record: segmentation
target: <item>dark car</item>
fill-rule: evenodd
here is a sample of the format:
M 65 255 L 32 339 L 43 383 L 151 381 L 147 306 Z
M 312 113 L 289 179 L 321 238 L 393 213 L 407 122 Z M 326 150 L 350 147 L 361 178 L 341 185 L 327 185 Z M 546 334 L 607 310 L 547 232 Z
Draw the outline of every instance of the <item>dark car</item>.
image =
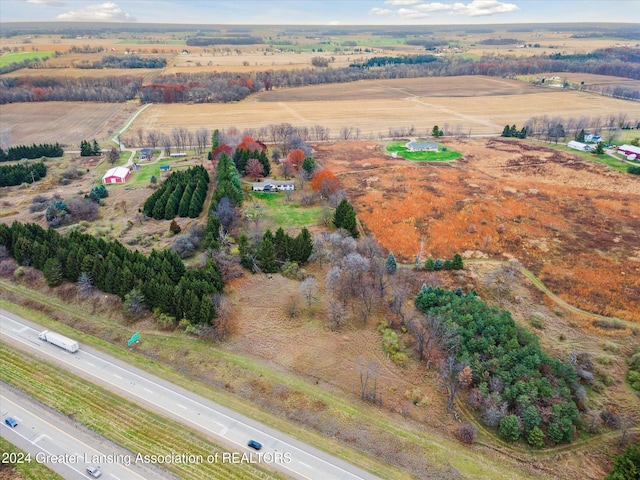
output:
M 256 450 L 260 450 L 262 447 L 261 443 L 258 442 L 254 440 L 249 440 L 247 444 L 250 447 Z
M 5 424 L 12 428 L 13 428 L 17 427 L 18 423 L 17 422 L 14 418 L 11 417 L 7 417 L 5 420 Z

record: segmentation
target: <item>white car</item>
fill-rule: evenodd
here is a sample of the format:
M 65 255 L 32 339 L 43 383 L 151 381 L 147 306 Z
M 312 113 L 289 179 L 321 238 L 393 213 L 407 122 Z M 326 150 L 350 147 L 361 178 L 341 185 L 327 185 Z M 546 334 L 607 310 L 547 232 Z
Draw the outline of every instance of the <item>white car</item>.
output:
M 86 472 L 92 477 L 94 478 L 98 478 L 103 474 L 98 466 L 93 466 L 91 467 L 86 468 Z

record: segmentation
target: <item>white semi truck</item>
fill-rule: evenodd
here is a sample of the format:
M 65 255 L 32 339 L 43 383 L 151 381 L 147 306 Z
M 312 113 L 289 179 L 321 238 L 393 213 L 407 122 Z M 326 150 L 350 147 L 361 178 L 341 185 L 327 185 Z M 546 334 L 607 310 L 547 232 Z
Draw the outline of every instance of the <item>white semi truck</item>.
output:
M 46 330 L 39 334 L 39 338 L 42 340 L 62 348 L 72 353 L 79 351 L 79 346 L 77 342 L 57 333 Z

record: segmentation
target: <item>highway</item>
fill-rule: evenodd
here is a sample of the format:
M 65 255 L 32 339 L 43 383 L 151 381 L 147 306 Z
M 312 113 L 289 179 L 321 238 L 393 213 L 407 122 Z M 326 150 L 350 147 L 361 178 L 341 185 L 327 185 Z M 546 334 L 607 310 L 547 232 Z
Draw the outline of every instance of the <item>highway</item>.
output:
M 38 333 L 44 329 L 0 308 L 0 332 L 3 340 L 27 351 L 36 352 L 51 362 L 58 364 L 72 372 L 132 400 L 145 405 L 158 412 L 173 418 L 178 422 L 215 438 L 223 445 L 228 445 L 232 450 L 248 453 L 252 451 L 246 446 L 248 439 L 255 439 L 264 446 L 260 452 L 267 460 L 265 466 L 274 468 L 291 477 L 304 480 L 341 480 L 376 479 L 379 478 L 344 461 L 305 444 L 291 437 L 150 374 L 81 344 L 79 351 L 73 354 L 38 339 Z
M 119 446 L 76 424 L 64 415 L 46 408 L 26 395 L 7 389 L 0 394 L 2 424 L 0 428 L 0 436 L 17 446 L 31 456 L 17 458 L 20 462 L 43 463 L 66 479 L 72 480 L 89 478 L 85 471 L 88 466 L 99 466 L 104 479 L 123 480 L 143 480 L 148 478 L 169 479 L 177 478 L 167 472 L 143 463 L 136 463 L 129 452 Z M 9 415 L 19 423 L 16 428 L 10 428 L 3 421 Z

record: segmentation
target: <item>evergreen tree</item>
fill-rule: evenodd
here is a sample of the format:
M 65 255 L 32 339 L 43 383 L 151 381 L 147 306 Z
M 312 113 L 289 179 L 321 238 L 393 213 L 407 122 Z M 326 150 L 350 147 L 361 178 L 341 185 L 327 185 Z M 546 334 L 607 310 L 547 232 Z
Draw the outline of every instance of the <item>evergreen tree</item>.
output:
M 335 212 L 333 222 L 336 227 L 347 230 L 353 238 L 359 238 L 359 233 L 357 227 L 355 211 L 353 207 L 346 199 L 342 199 Z
M 275 255 L 275 251 L 273 243 L 273 236 L 270 230 L 267 230 L 264 235 L 257 251 L 257 263 L 260 269 L 264 273 L 276 273 L 278 270 L 278 266 Z
M 434 270 L 438 271 L 443 269 L 444 264 L 443 266 L 443 261 L 439 258 L 435 260 L 434 266 Z
M 624 454 L 615 458 L 614 465 L 612 470 L 605 480 L 636 480 L 640 479 L 640 443 L 636 443 L 628 446 L 625 451 Z
M 509 126 L 510 125 L 505 125 L 505 126 L 501 135 L 503 137 L 510 137 L 511 135 L 511 130 Z
M 97 156 L 101 155 L 101 150 L 99 145 L 96 139 L 94 139 L 93 142 L 91 149 L 91 153 L 93 156 Z
M 397 263 L 394 255 L 393 252 L 390 252 L 385 262 L 385 269 L 386 273 L 390 275 L 394 275 L 396 273 L 397 269 Z
M 92 146 L 91 145 L 88 141 L 84 140 L 82 140 L 80 144 L 80 155 L 83 156 L 92 156 L 93 152 Z
M 62 270 L 62 266 L 60 262 L 57 258 L 51 258 L 46 261 L 44 265 L 43 272 L 45 279 L 49 287 L 53 287 L 57 286 L 61 284 L 63 279 Z
M 584 142 L 585 140 L 585 132 L 582 128 L 578 134 L 577 133 L 576 140 L 580 142 Z
M 424 267 L 426 271 L 434 271 L 435 269 L 435 262 L 433 258 L 431 257 L 430 257 L 425 261 L 425 265 Z
M 515 124 L 511 126 L 510 131 L 510 137 L 517 137 L 518 135 L 518 131 L 516 126 Z
M 464 269 L 464 266 L 462 256 L 458 253 L 456 253 L 453 258 L 452 261 L 452 269 L 456 270 L 460 270 Z
M 252 254 L 248 238 L 246 234 L 242 233 L 238 239 L 238 249 L 240 257 L 240 262 L 243 267 L 249 270 L 253 271 L 253 263 Z
M 208 295 L 203 295 L 200 302 L 198 318 L 198 323 L 208 325 L 210 325 L 213 318 L 215 318 L 216 314 L 215 308 Z
M 520 423 L 518 417 L 515 415 L 508 415 L 501 420 L 499 426 L 498 431 L 500 435 L 504 438 L 509 441 L 517 441 L 520 436 Z
M 289 257 L 289 260 L 297 263 L 300 265 L 307 262 L 313 250 L 313 239 L 309 231 L 305 226 L 293 241 Z
M 597 155 L 601 155 L 605 153 L 604 148 L 602 142 L 598 142 L 594 152 Z
M 534 426 L 530 431 L 527 436 L 527 442 L 531 445 L 539 448 L 544 446 L 544 442 L 545 436 L 544 432 L 537 426 Z
M 302 168 L 303 170 L 306 174 L 307 179 L 311 178 L 317 167 L 316 161 L 311 157 L 306 157 L 302 164 Z
M 452 268 L 452 261 L 449 259 L 445 259 L 444 263 L 443 264 L 443 268 L 446 270 L 451 270 Z
M 291 237 L 287 233 L 286 234 L 281 226 L 276 232 L 274 239 L 274 246 L 276 258 L 279 262 L 284 263 L 290 259 L 291 252 L 290 251 L 293 246 Z

